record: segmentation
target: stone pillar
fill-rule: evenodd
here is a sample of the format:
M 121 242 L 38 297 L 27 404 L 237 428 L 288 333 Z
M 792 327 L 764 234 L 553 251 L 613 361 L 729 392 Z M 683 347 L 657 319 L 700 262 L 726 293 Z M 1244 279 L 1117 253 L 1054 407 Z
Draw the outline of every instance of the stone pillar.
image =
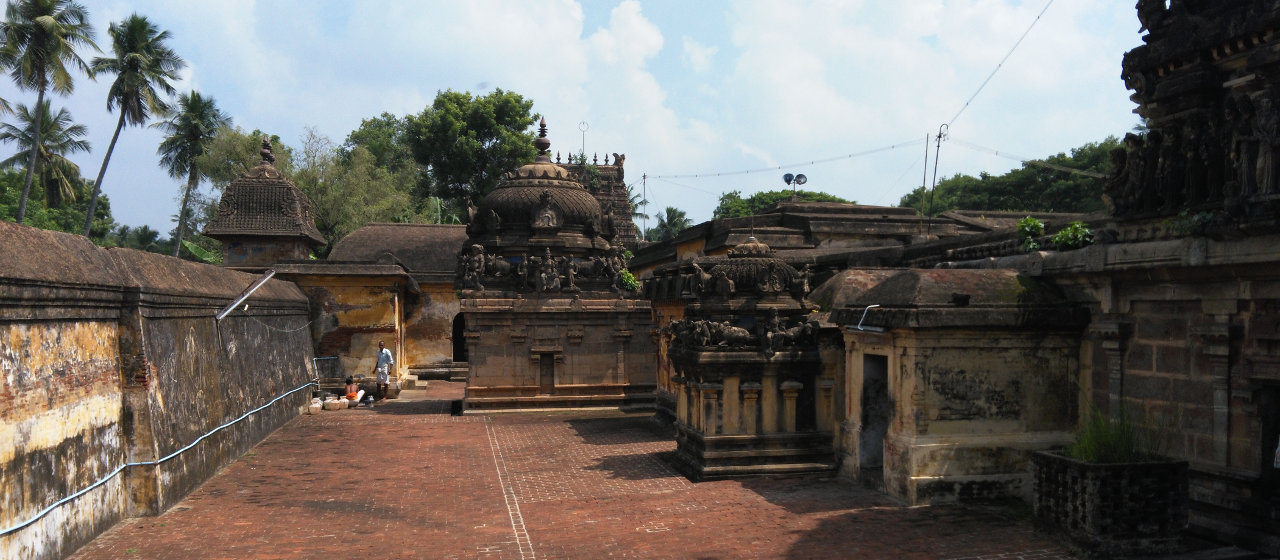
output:
M 722 409 L 722 434 L 741 434 L 741 397 L 739 389 L 741 379 L 737 377 L 728 377 L 723 382 L 724 388 L 720 396 L 723 400 Z
M 788 380 L 781 384 L 784 404 L 783 409 L 783 432 L 792 433 L 796 431 L 797 421 L 796 417 L 797 409 L 797 399 L 799 391 L 803 388 L 803 384 L 793 380 Z
M 1202 346 L 1203 352 L 1208 359 L 1208 373 L 1212 388 L 1212 400 L 1213 460 L 1218 465 L 1227 466 L 1229 461 L 1229 425 L 1230 417 L 1229 402 L 1230 398 L 1229 335 L 1228 326 L 1224 323 L 1194 329 L 1193 334 Z
M 701 422 L 701 432 L 705 435 L 713 435 L 720 433 L 718 429 L 720 413 L 720 395 L 723 389 L 723 385 L 719 383 L 703 383 L 700 387 L 702 405 L 701 410 L 702 417 Z
M 762 386 L 760 403 L 762 424 L 761 429 L 762 433 L 770 434 L 779 432 L 780 399 L 776 375 L 771 371 L 762 376 Z
M 835 417 L 834 413 L 835 405 L 834 400 L 834 388 L 835 384 L 833 380 L 828 378 L 823 378 L 816 381 L 817 395 L 816 411 L 817 417 L 817 429 L 820 431 L 832 431 Z
M 684 378 L 680 376 L 675 376 L 671 378 L 673 385 L 673 391 L 676 396 L 676 418 L 677 422 L 687 425 L 689 424 L 688 413 L 689 401 Z
M 696 431 L 702 431 L 702 393 L 700 389 L 700 383 L 691 381 L 688 386 L 690 402 L 689 411 L 689 424 L 692 429 Z
M 1123 395 L 1124 355 L 1126 344 L 1127 325 L 1120 321 L 1114 320 L 1096 321 L 1089 329 L 1100 340 L 1100 345 L 1106 357 L 1108 382 L 1109 412 L 1114 418 L 1121 412 Z
M 758 383 L 752 382 L 741 383 L 740 387 L 742 398 L 742 432 L 749 435 L 754 435 L 758 433 L 758 424 L 757 420 L 759 415 L 758 401 L 762 386 Z

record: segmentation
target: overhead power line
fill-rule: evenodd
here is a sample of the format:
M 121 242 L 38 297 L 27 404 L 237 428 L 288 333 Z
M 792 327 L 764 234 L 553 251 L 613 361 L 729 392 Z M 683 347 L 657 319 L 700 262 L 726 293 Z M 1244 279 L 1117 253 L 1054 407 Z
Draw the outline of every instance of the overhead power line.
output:
M 982 146 L 958 139 L 952 138 L 950 140 L 955 143 L 973 150 L 986 152 L 995 155 L 1018 161 L 1022 163 L 1089 177 L 1101 179 L 1105 179 L 1107 175 L 1100 173 L 1091 171 L 1076 169 L 1054 164 L 1041 160 L 1027 158 L 999 150 Z
M 977 89 L 973 94 L 947 124 L 949 126 L 954 123 L 965 110 L 985 87 L 1022 42 L 1047 10 L 1054 0 L 1049 0 L 1040 12 L 1011 48 Z
M 648 175 L 649 179 L 679 179 L 736 176 L 754 173 L 777 171 L 786 168 L 793 168 L 808 165 L 815 165 L 859 157 L 892 150 L 917 143 L 913 140 L 892 145 L 844 155 L 795 163 L 756 169 L 727 172 L 703 173 L 675 175 Z

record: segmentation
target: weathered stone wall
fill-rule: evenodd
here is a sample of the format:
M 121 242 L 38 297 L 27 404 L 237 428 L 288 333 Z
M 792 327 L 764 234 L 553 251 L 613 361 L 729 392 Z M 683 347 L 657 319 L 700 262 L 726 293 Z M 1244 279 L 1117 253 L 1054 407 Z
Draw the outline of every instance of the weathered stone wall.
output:
M 454 361 L 453 323 L 459 311 L 460 305 L 456 289 L 450 284 L 439 284 L 420 285 L 421 292 L 416 305 L 408 309 L 403 326 L 404 356 L 402 360 L 406 368 L 426 368 L 433 365 L 448 364 Z
M 463 299 L 461 308 L 466 320 L 470 371 L 465 402 L 468 409 L 538 406 L 589 406 L 652 405 L 655 382 L 655 349 L 652 337 L 653 326 L 650 307 L 647 301 L 623 299 L 515 299 L 487 297 Z
M 334 356 L 339 359 L 341 372 L 345 375 L 360 375 L 371 376 L 376 360 L 377 344 L 380 339 L 392 350 L 397 360 L 397 373 L 405 373 L 405 363 L 415 363 L 412 356 L 407 360 L 398 334 L 400 330 L 401 281 L 394 277 L 351 277 L 309 276 L 296 278 L 297 283 L 306 293 L 311 303 L 311 310 L 314 321 L 312 330 L 316 341 L 315 352 L 316 356 Z
M 54 503 L 105 478 L 105 483 L 25 526 L 0 536 L 0 557 L 54 558 L 63 556 L 126 516 L 162 511 L 295 414 L 311 393 L 305 389 L 203 440 L 188 451 L 156 465 L 123 467 L 127 463 L 156 461 L 193 442 L 203 434 L 308 382 L 311 353 L 305 297 L 293 284 L 270 281 L 248 300 L 248 307 L 217 323 L 212 316 L 256 280 L 255 276 L 137 251 L 99 249 L 83 238 L 0 222 L 0 398 L 0 516 L 0 526 L 12 529 Z
M 1275 496 L 1280 484 L 1280 471 L 1272 463 L 1280 431 L 1280 313 L 1280 267 L 1274 262 L 1248 262 L 1254 259 L 1274 259 L 1262 249 L 1280 240 L 1274 236 L 1234 241 L 1164 241 L 1091 248 L 1046 259 L 1047 271 L 1097 307 L 1083 348 L 1089 408 L 1113 415 L 1122 409 L 1146 429 L 1164 454 L 1191 462 L 1191 498 L 1203 506 L 1239 513 L 1255 521 L 1280 519 L 1280 501 Z
M 1078 338 L 1062 334 L 983 331 L 979 328 L 913 331 L 899 330 L 883 334 L 852 333 L 846 336 L 850 349 L 847 432 L 843 438 L 846 476 L 858 477 L 863 422 L 874 423 L 862 409 L 875 403 L 864 400 L 863 356 L 884 356 L 888 365 L 888 430 L 884 435 L 883 480 L 887 491 L 914 504 L 1028 495 L 1029 450 L 1050 448 L 1068 442 L 1077 417 L 1074 399 L 1062 397 L 1074 394 Z

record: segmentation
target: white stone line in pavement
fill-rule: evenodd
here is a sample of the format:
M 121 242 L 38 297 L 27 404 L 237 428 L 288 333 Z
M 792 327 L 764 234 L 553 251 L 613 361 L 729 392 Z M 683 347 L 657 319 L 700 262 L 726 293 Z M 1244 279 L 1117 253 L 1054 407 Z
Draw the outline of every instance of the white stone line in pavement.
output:
M 488 417 L 484 417 L 486 430 L 502 490 L 514 533 L 522 560 L 532 560 L 536 557 L 521 514 L 515 492 L 509 476 L 505 462 L 505 458 L 498 442 L 494 428 Z

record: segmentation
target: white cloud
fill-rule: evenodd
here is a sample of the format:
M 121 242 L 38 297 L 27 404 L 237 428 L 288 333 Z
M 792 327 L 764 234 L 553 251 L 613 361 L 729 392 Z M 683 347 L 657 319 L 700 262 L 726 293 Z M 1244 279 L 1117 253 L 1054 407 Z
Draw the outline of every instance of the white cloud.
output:
M 683 37 L 683 47 L 682 58 L 687 65 L 696 73 L 704 73 L 710 68 L 712 59 L 718 50 L 718 47 L 702 45 L 694 39 L 687 37 Z

